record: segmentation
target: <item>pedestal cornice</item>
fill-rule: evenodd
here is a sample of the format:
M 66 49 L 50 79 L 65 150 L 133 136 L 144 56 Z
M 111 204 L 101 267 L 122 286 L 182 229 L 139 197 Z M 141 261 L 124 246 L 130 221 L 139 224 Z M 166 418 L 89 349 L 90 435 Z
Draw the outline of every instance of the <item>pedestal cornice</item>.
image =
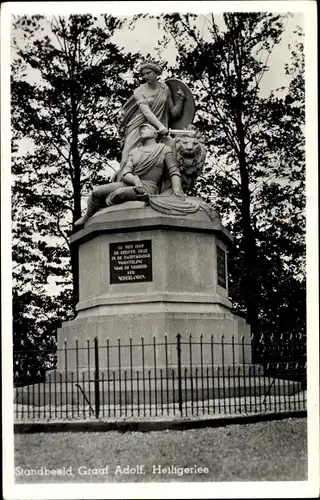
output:
M 135 202 L 128 202 L 124 204 L 104 209 L 95 214 L 87 223 L 83 229 L 73 234 L 70 240 L 71 244 L 78 244 L 96 237 L 99 234 L 108 234 L 135 231 L 143 231 L 151 229 L 162 229 L 180 231 L 190 231 L 200 233 L 214 233 L 227 244 L 232 243 L 233 239 L 230 233 L 222 224 L 218 214 L 213 221 L 206 212 L 201 209 L 194 213 L 183 216 L 170 216 L 159 212 L 141 202 Z

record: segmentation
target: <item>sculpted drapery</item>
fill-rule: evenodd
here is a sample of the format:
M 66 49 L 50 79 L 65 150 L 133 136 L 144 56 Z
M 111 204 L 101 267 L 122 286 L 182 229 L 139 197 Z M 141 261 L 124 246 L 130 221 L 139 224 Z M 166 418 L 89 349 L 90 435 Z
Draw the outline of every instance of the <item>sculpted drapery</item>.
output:
M 150 147 L 144 149 L 141 147 L 133 149 L 129 154 L 125 165 L 122 170 L 122 179 L 125 183 L 127 174 L 131 174 L 140 178 L 140 186 L 148 197 L 158 194 L 162 180 L 165 174 L 172 178 L 174 176 L 181 177 L 180 173 L 173 156 L 172 150 L 164 144 L 159 144 L 155 143 Z M 122 201 L 129 192 L 124 183 L 123 186 L 110 193 L 106 200 L 106 206 L 111 206 Z M 139 199 L 132 191 L 129 199 Z M 109 184 L 108 189 L 111 188 Z
M 169 105 L 168 100 L 170 95 L 170 91 L 166 84 L 161 83 L 157 93 L 152 96 L 146 96 L 144 93 L 144 86 L 139 87 L 132 97 L 127 102 L 122 109 L 122 116 L 120 120 L 120 124 L 119 131 L 123 138 L 124 145 L 123 147 L 121 163 L 121 168 L 125 165 L 130 151 L 139 146 L 141 142 L 139 128 L 142 124 L 146 122 L 146 117 L 139 108 L 140 104 L 148 106 L 150 110 L 163 125 L 164 127 L 168 127 L 169 113 Z

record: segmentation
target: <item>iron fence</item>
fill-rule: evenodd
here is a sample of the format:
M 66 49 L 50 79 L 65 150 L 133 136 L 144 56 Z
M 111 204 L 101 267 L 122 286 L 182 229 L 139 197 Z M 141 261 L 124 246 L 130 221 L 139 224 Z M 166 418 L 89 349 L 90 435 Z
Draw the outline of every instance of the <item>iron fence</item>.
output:
M 266 412 L 278 412 L 306 409 L 306 363 L 304 359 L 283 361 L 275 356 L 269 361 L 263 359 L 253 365 L 251 358 L 252 337 L 247 340 L 243 337 L 237 342 L 234 336 L 227 340 L 222 336 L 217 342 L 213 336 L 205 337 L 201 335 L 195 340 L 191 335 L 185 338 L 179 334 L 172 339 L 166 336 L 162 339 L 152 336 L 148 339 L 142 338 L 137 342 L 130 339 L 103 342 L 96 337 L 80 345 L 77 339 L 72 347 L 65 342 L 64 346 L 55 350 L 14 351 L 15 367 L 22 356 L 43 356 L 50 360 L 44 372 L 38 374 L 38 383 L 24 385 L 20 382 L 15 388 L 14 411 L 16 420 L 96 419 L 131 418 L 160 418 L 166 416 L 196 416 Z M 54 370 L 56 361 L 58 369 Z

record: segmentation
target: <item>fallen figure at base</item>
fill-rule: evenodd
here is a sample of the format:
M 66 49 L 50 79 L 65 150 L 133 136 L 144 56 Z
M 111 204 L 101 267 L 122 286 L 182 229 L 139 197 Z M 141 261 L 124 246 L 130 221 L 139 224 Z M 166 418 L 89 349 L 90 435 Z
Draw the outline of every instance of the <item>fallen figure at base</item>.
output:
M 178 167 L 176 163 L 172 149 L 165 144 L 156 142 L 157 131 L 154 127 L 148 124 L 144 124 L 140 128 L 141 139 L 142 145 L 132 150 L 129 156 L 125 166 L 122 170 L 120 181 L 107 184 L 98 187 L 94 189 L 88 199 L 86 214 L 79 219 L 74 224 L 75 228 L 81 228 L 87 221 L 92 216 L 101 208 L 111 206 L 128 201 L 142 201 L 148 204 L 151 196 L 159 193 L 161 184 L 165 175 L 169 176 L 173 195 L 183 199 L 184 195 L 181 185 L 181 175 Z

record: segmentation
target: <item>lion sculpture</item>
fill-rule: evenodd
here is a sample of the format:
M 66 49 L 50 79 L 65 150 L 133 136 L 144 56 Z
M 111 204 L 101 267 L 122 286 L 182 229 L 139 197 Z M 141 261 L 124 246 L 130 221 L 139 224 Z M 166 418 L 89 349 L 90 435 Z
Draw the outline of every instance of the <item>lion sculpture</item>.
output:
M 196 183 L 197 178 L 202 174 L 207 150 L 203 142 L 203 139 L 199 131 L 193 125 L 189 125 L 184 131 L 182 130 L 178 133 L 174 143 L 174 152 L 181 175 L 181 182 L 183 191 L 187 196 L 179 200 L 172 196 L 172 188 L 168 179 L 164 177 L 160 191 L 160 196 L 150 196 L 148 203 L 156 210 L 169 215 L 185 215 L 196 212 L 200 209 L 204 210 L 212 220 L 216 219 L 219 214 L 215 211 L 200 198 L 192 196 L 192 190 Z
M 207 149 L 204 144 L 202 135 L 193 125 L 189 125 L 185 130 L 181 130 L 176 136 L 174 141 L 170 138 L 174 145 L 168 144 L 173 148 L 175 156 L 181 175 L 182 188 L 185 194 L 189 194 L 195 185 L 197 179 L 203 172 Z M 172 192 L 168 175 L 166 175 L 163 180 L 160 190 L 161 194 L 168 194 Z
M 184 192 L 187 193 L 191 191 L 195 185 L 197 178 L 202 174 L 207 150 L 203 142 L 203 139 L 199 131 L 191 124 L 185 131 L 194 131 L 195 135 L 180 133 L 175 139 L 176 158 L 181 175 L 182 187 Z

